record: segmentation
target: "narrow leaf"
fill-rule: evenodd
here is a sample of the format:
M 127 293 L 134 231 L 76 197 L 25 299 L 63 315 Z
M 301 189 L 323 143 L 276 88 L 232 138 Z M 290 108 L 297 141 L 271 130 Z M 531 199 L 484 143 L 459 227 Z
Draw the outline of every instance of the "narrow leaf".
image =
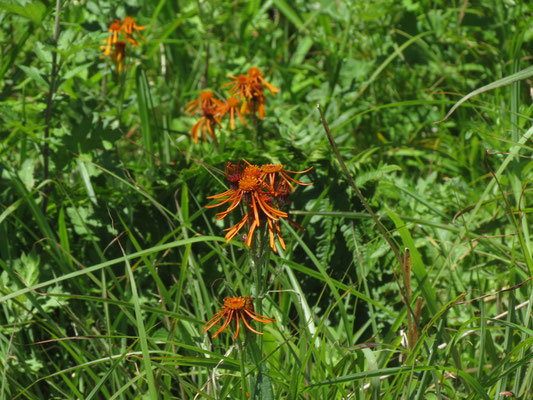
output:
M 450 115 L 462 104 L 471 98 L 476 95 L 490 90 L 508 85 L 518 81 L 526 79 L 533 76 L 533 66 L 532 66 L 504 78 L 498 80 L 475 90 L 471 92 L 459 100 L 450 110 L 442 120 L 434 122 L 437 124 L 442 122 L 449 118 Z

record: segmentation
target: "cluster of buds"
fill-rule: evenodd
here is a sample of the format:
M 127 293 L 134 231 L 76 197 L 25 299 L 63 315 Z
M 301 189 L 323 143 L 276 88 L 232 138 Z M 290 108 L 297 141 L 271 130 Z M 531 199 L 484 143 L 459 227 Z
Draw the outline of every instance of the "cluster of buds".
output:
M 215 140 L 215 131 L 216 125 L 220 125 L 221 120 L 225 115 L 229 115 L 231 131 L 235 129 L 235 116 L 237 116 L 246 127 L 245 114 L 255 114 L 259 119 L 263 119 L 265 115 L 265 101 L 264 88 L 266 87 L 274 97 L 279 90 L 265 80 L 262 76 L 262 72 L 256 67 L 249 68 L 248 75 L 229 76 L 234 80 L 222 86 L 224 87 L 229 86 L 228 92 L 230 96 L 227 100 L 220 100 L 214 97 L 213 92 L 209 90 L 202 91 L 199 98 L 188 103 L 186 111 L 190 116 L 200 112 L 202 115 L 199 120 L 195 123 L 191 130 L 191 136 L 196 144 L 198 141 L 198 135 L 201 130 L 204 141 L 208 139 L 205 133 L 209 133 L 212 140 Z
M 108 27 L 109 37 L 103 42 L 107 44 L 101 47 L 104 52 L 103 55 L 111 57 L 117 65 L 117 72 L 121 73 L 123 64 L 126 53 L 126 46 L 128 42 L 133 46 L 138 46 L 139 42 L 135 39 L 134 34 L 144 41 L 146 41 L 139 32 L 147 28 L 144 26 L 137 25 L 134 18 L 126 16 L 123 21 L 116 18 Z M 120 35 L 126 40 L 119 40 L 119 35 Z
M 285 250 L 285 243 L 281 234 L 279 223 L 279 218 L 285 218 L 300 230 L 305 230 L 290 218 L 281 208 L 288 204 L 290 195 L 295 189 L 294 184 L 306 186 L 312 184 L 302 182 L 293 178 L 288 174 L 301 174 L 309 171 L 312 167 L 303 171 L 295 171 L 285 170 L 282 164 L 267 164 L 260 167 L 251 164 L 245 161 L 245 167 L 239 162 L 235 164 L 231 162 L 227 162 L 225 176 L 229 183 L 230 188 L 222 193 L 207 198 L 218 200 L 217 204 L 205 206 L 209 208 L 213 208 L 228 204 L 228 208 L 224 211 L 217 213 L 217 220 L 223 219 L 234 210 L 243 205 L 241 209 L 243 217 L 237 224 L 230 228 L 226 229 L 227 233 L 225 237 L 228 243 L 246 225 L 248 230 L 244 242 L 245 246 L 251 247 L 254 231 L 267 228 L 269 235 L 269 243 L 272 250 L 276 252 L 275 238 Z

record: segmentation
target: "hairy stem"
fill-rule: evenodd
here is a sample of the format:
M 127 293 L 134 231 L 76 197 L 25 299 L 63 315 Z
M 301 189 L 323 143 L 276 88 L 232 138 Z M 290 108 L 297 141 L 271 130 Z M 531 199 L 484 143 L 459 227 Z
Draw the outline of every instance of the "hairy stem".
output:
M 341 156 L 333 137 L 331 133 L 319 104 L 317 104 L 317 108 L 321 116 L 321 121 L 333 151 L 341 168 L 349 183 L 362 203 L 368 213 L 372 218 L 376 224 L 380 232 L 387 242 L 397 258 L 399 265 L 403 265 L 403 259 L 397 247 L 391 238 L 385 227 L 381 222 L 368 203 L 355 183 L 346 166 Z

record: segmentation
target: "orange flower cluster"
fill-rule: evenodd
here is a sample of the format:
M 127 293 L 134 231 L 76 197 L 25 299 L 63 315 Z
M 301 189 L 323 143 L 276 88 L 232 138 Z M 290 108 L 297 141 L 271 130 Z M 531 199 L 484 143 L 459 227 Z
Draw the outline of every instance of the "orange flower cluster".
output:
M 268 89 L 272 95 L 275 95 L 279 90 L 265 80 L 262 76 L 262 72 L 257 67 L 253 67 L 248 70 L 248 75 L 229 76 L 234 80 L 222 86 L 230 86 L 228 91 L 231 97 L 224 101 L 215 98 L 212 91 L 207 90 L 201 92 L 199 98 L 188 103 L 187 108 L 185 112 L 191 116 L 198 112 L 202 114 L 199 120 L 195 123 L 191 130 L 191 136 L 196 144 L 198 141 L 198 134 L 201 130 L 204 141 L 207 140 L 206 132 L 210 134 L 211 139 L 215 141 L 215 125 L 219 125 L 222 118 L 227 115 L 229 116 L 231 130 L 235 130 L 235 115 L 246 126 L 244 115 L 257 113 L 258 118 L 263 119 L 265 115 L 264 102 L 265 104 L 264 87 Z
M 214 338 L 227 328 L 232 321 L 235 321 L 236 325 L 236 331 L 233 338 L 234 340 L 238 337 L 240 326 L 240 320 L 242 320 L 244 326 L 254 333 L 262 335 L 263 334 L 252 328 L 248 321 L 252 319 L 264 323 L 270 323 L 276 320 L 254 313 L 253 298 L 246 296 L 241 296 L 239 297 L 228 297 L 224 298 L 224 306 L 222 310 L 214 315 L 213 318 L 204 325 L 202 332 L 205 332 L 218 323 L 221 319 L 225 317 L 224 323 L 222 325 L 211 337 Z
M 225 230 L 227 232 L 225 236 L 227 243 L 246 225 L 248 230 L 244 240 L 244 245 L 251 247 L 254 233 L 258 230 L 268 229 L 270 247 L 276 253 L 276 237 L 282 249 L 286 248 L 279 225 L 279 219 L 284 218 L 303 231 L 304 229 L 288 217 L 287 213 L 280 209 L 289 203 L 289 197 L 295 189 L 295 184 L 306 186 L 312 184 L 302 182 L 294 178 L 291 174 L 301 174 L 309 171 L 312 167 L 303 171 L 292 171 L 284 169 L 282 164 L 265 164 L 260 167 L 245 161 L 236 163 L 228 162 L 226 166 L 225 176 L 229 184 L 229 189 L 219 194 L 207 197 L 216 200 L 216 204 L 205 206 L 209 208 L 228 206 L 225 210 L 217 213 L 217 220 L 223 219 L 237 208 L 241 210 L 242 219 L 234 226 Z M 257 334 L 263 334 L 255 330 L 249 323 L 252 319 L 262 323 L 270 323 L 276 320 L 254 313 L 253 298 L 246 296 L 224 298 L 224 307 L 217 313 L 203 327 L 202 333 L 207 331 L 223 320 L 222 324 L 212 336 L 214 338 L 226 329 L 234 321 L 236 328 L 233 340 L 237 339 L 239 333 L 241 321 L 247 329 Z M 190 107 L 201 108 L 203 102 L 199 101 Z M 204 124 L 204 128 L 209 123 L 207 119 Z M 205 107 L 211 107 L 209 102 Z
M 217 220 L 223 219 L 240 205 L 245 206 L 246 210 L 241 220 L 231 228 L 226 229 L 227 233 L 225 237 L 228 243 L 246 224 L 248 229 L 244 245 L 251 247 L 253 235 L 257 229 L 268 228 L 270 248 L 277 253 L 275 242 L 276 237 L 283 250 L 286 248 L 279 224 L 279 218 L 285 218 L 299 229 L 305 229 L 289 218 L 287 213 L 279 209 L 289 203 L 289 196 L 295 190 L 293 183 L 306 186 L 312 183 L 304 183 L 293 178 L 288 174 L 301 174 L 309 171 L 312 167 L 304 171 L 292 171 L 284 169 L 282 164 L 267 164 L 260 167 L 251 164 L 245 161 L 246 165 L 227 163 L 225 175 L 230 184 L 230 188 L 222 193 L 208 197 L 208 199 L 215 199 L 219 203 L 205 207 L 211 208 L 228 205 L 225 211 L 217 213 Z
M 117 65 L 117 71 L 120 73 L 122 69 L 123 63 L 126 53 L 126 46 L 127 42 L 134 46 L 138 46 L 139 42 L 135 39 L 134 34 L 138 36 L 141 40 L 146 41 L 139 32 L 146 29 L 146 27 L 137 25 L 134 18 L 126 16 L 124 20 L 115 19 L 110 25 L 108 31 L 110 33 L 108 39 L 103 42 L 107 44 L 101 47 L 104 52 L 103 56 L 109 56 L 114 60 Z M 119 34 L 122 34 L 126 41 L 122 40 L 119 40 Z
M 245 114 L 252 113 L 256 113 L 260 119 L 263 119 L 265 114 L 264 107 L 265 98 L 264 93 L 264 86 L 268 89 L 273 96 L 280 90 L 267 82 L 262 76 L 262 72 L 257 67 L 253 67 L 248 70 L 248 75 L 242 75 L 234 76 L 230 75 L 233 81 L 222 86 L 230 86 L 229 93 L 236 97 L 243 102 L 241 108 L 241 113 Z

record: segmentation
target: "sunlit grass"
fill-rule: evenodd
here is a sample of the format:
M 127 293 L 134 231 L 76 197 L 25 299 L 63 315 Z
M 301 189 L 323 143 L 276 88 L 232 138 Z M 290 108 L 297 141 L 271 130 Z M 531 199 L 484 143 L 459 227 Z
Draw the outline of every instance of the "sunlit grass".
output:
M 455 2 L 285 2 L 156 2 L 17 3 L 0 4 L 0 313 L 0 399 L 134 399 L 138 398 L 213 399 L 480 399 L 529 398 L 533 396 L 531 293 L 532 114 L 527 53 L 532 9 L 529 3 Z M 206 197 L 226 191 L 225 162 L 243 159 L 256 164 L 280 163 L 293 172 L 314 168 L 301 177 L 312 185 L 299 187 L 287 211 L 305 232 L 280 219 L 285 249 L 278 240 L 258 278 L 242 230 L 227 244 L 223 232 L 240 221 L 238 213 L 217 221 Z M 226 84 L 255 66 L 278 93 L 254 100 L 256 112 L 264 99 L 264 119 L 243 113 L 247 124 L 216 123 L 216 140 L 194 142 L 190 132 L 200 116 L 186 113 L 187 105 L 207 89 L 220 99 L 229 97 Z M 215 338 L 202 329 L 224 305 L 223 297 L 256 296 L 257 313 L 276 321 L 256 327 L 264 337 L 243 329 L 235 341 L 233 324 Z M 110 23 L 132 15 L 146 40 L 128 47 L 119 67 L 115 57 L 100 58 Z M 323 111 L 339 154 L 327 138 L 317 104 Z M 451 107 L 470 92 L 474 95 L 456 109 Z

